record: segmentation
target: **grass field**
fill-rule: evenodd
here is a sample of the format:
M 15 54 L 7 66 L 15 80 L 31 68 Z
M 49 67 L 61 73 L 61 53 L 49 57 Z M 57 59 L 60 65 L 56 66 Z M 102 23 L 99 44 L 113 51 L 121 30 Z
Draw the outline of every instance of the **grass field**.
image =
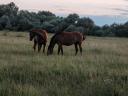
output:
M 16 32 L 0 32 L 0 96 L 128 96 L 128 38 L 123 38 L 103 37 L 105 38 L 99 37 L 88 37 L 83 43 L 83 55 L 77 54 L 79 55 L 75 56 L 75 51 L 74 46 L 64 47 L 64 56 L 57 55 L 57 46 L 55 46 L 54 54 L 48 57 L 46 54 L 35 52 L 34 53 L 32 47 L 34 43 L 29 41 L 28 33 Z M 50 37 L 53 35 L 49 35 L 49 39 Z

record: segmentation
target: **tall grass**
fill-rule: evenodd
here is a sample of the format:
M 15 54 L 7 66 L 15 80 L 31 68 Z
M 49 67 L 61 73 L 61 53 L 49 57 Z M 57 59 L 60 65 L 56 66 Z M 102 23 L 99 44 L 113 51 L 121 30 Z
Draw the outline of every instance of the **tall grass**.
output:
M 128 38 L 112 38 L 104 37 L 106 38 L 92 37 L 88 37 L 83 43 L 83 55 L 77 54 L 79 55 L 75 56 L 75 51 L 74 46 L 66 47 L 64 45 L 64 56 L 57 55 L 57 46 L 55 47 L 54 54 L 50 56 L 48 56 L 42 52 L 38 53 L 39 52 L 33 52 L 32 46 L 34 42 L 30 42 L 27 33 L 18 32 L 9 32 L 5 34 L 4 32 L 0 32 L 0 96 L 127 96 L 128 92 Z M 53 35 L 49 35 L 49 39 L 50 37 Z

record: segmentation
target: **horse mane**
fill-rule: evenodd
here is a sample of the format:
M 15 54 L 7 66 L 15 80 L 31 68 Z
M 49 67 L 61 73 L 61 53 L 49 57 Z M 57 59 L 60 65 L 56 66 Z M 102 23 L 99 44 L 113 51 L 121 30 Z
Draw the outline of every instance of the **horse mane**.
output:
M 55 37 L 63 32 L 64 32 L 65 28 L 66 27 L 63 28 L 59 31 L 55 33 L 53 37 L 52 36 L 51 40 L 52 42 Z
M 55 37 L 60 34 L 64 32 L 64 31 L 67 27 L 66 23 L 64 24 L 65 26 L 60 25 L 59 28 L 60 26 L 60 30 L 54 34 L 54 35 L 51 39 L 50 44 L 51 46 L 52 42 L 54 42 Z
M 61 33 L 58 32 L 57 33 L 56 32 L 52 38 L 51 37 L 50 44 L 51 44 L 57 35 Z

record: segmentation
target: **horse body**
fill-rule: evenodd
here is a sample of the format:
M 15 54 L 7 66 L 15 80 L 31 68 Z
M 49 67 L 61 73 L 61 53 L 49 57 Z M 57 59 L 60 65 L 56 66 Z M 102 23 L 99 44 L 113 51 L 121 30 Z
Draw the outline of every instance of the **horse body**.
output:
M 47 53 L 48 55 L 53 53 L 53 49 L 56 43 L 57 45 L 58 43 L 58 55 L 60 52 L 61 51 L 62 56 L 63 54 L 63 49 L 62 45 L 64 45 L 69 46 L 74 44 L 75 46 L 76 53 L 74 54 L 77 54 L 78 50 L 78 46 L 79 44 L 79 48 L 82 55 L 82 49 L 81 45 L 83 40 L 84 40 L 84 36 L 79 32 L 60 32 L 62 33 L 58 33 L 53 36 L 50 42 L 50 45 L 49 45 Z
M 31 42 L 34 38 L 34 43 L 33 48 L 35 52 L 36 48 L 36 45 L 38 45 L 38 53 L 41 49 L 42 45 L 44 45 L 43 48 L 43 52 L 45 52 L 45 48 L 47 41 L 47 32 L 45 30 L 37 29 L 35 30 L 31 30 L 29 34 L 30 36 L 30 40 Z
M 78 32 L 63 32 L 56 37 L 57 39 L 57 44 L 61 44 L 60 43 L 63 45 L 69 46 L 76 43 L 80 43 L 84 40 L 81 38 L 82 36 L 83 35 Z

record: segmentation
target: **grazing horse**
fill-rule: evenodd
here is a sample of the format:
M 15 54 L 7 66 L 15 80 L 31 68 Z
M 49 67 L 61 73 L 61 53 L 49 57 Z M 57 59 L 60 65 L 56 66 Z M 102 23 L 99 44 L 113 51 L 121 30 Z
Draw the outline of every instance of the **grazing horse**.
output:
M 30 41 L 32 41 L 34 37 L 34 43 L 33 48 L 35 52 L 36 48 L 36 45 L 38 45 L 38 51 L 39 53 L 43 44 L 43 54 L 45 52 L 45 48 L 47 41 L 48 36 L 47 38 L 47 32 L 44 30 L 38 29 L 34 29 L 36 30 L 31 30 L 29 33 L 29 35 L 30 39 L 29 37 Z
M 62 45 L 64 45 L 69 46 L 74 44 L 75 46 L 76 53 L 74 54 L 76 55 L 78 51 L 78 44 L 79 46 L 79 47 L 81 55 L 82 55 L 82 46 L 81 45 L 83 40 L 85 40 L 85 37 L 82 33 L 78 32 L 59 32 L 61 33 L 56 33 L 51 39 L 49 46 L 48 45 L 47 55 L 49 55 L 53 53 L 53 49 L 56 43 L 58 46 L 58 55 L 60 52 L 61 51 L 62 56 L 63 54 L 63 49 Z

